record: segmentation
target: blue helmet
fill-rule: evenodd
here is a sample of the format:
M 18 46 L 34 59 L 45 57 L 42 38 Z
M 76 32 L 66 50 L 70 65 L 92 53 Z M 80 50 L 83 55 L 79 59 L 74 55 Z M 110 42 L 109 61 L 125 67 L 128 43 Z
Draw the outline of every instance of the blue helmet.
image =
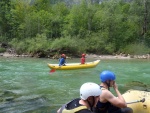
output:
M 101 73 L 100 74 L 100 79 L 102 82 L 106 82 L 108 80 L 115 80 L 116 78 L 114 73 L 110 71 L 106 70 Z

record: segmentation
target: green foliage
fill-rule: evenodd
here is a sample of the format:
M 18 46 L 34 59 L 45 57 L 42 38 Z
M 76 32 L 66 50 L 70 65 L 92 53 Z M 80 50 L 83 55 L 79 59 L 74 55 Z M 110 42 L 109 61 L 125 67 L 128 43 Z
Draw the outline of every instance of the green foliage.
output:
M 141 41 L 142 45 L 138 44 L 138 47 L 143 47 L 143 52 L 139 50 L 138 54 L 148 52 L 145 48 L 150 47 L 150 23 L 147 21 L 150 20 L 149 10 L 146 10 L 146 6 L 148 9 L 150 6 L 150 2 L 147 0 L 145 0 L 146 4 L 140 0 L 133 0 L 129 2 L 125 2 L 124 0 L 104 0 L 101 4 L 93 3 L 89 0 L 88 1 L 82 0 L 82 2 L 76 2 L 76 4 L 72 4 L 69 2 L 70 6 L 60 1 L 62 0 L 53 1 L 45 0 L 37 0 L 32 2 L 20 0 L 2 0 L 0 3 L 0 41 L 10 42 L 19 54 L 26 53 L 35 53 L 39 51 L 45 51 L 51 49 L 65 50 L 74 53 L 89 52 L 103 54 L 110 54 L 115 53 L 120 51 L 124 52 L 134 53 L 135 45 L 131 45 Z M 75 3 L 75 0 L 71 2 Z
M 63 37 L 59 39 L 55 39 L 52 43 L 51 46 L 51 49 L 55 49 L 54 48 L 58 50 L 65 49 L 63 50 L 67 50 L 73 53 L 80 53 L 84 51 L 85 51 L 86 43 L 83 39 L 79 39 L 75 37 L 76 38 L 65 37 L 64 39 Z
M 51 29 L 50 28 L 51 32 L 51 38 L 58 38 L 63 36 L 64 26 L 66 25 L 66 21 L 65 20 L 67 14 L 68 16 L 69 11 L 65 4 L 63 3 L 59 3 L 55 5 L 53 5 L 52 10 L 53 17 L 52 18 L 51 25 L 50 23 Z
M 131 44 L 125 47 L 125 49 L 123 50 L 126 54 L 139 55 L 150 53 L 150 48 L 149 48 L 143 44 L 139 43 L 134 43 L 136 44 Z
M 7 42 L 8 41 L 8 37 L 7 37 L 3 35 L 4 36 L 0 36 L 0 42 Z
M 47 11 L 41 10 L 38 12 L 31 12 L 27 15 L 26 15 L 25 19 L 25 23 L 22 23 L 20 26 L 21 33 L 20 34 L 26 38 L 30 37 L 34 37 L 38 34 L 40 34 L 44 33 L 48 36 L 46 37 L 51 36 L 51 30 L 52 14 Z
M 101 32 L 101 34 L 100 35 L 95 33 L 92 34 L 91 37 L 86 38 L 86 40 L 85 40 L 88 46 L 87 49 L 87 51 L 91 53 L 106 54 L 110 54 L 114 52 L 115 50 L 113 43 L 109 42 L 108 41 L 108 32 L 107 31 L 105 32 Z
M 145 34 L 145 38 L 144 41 L 145 45 L 147 45 L 150 49 L 150 31 L 149 31 Z
M 5 48 L 1 48 L 0 46 L 0 53 L 2 53 L 6 51 L 6 49 Z
M 12 47 L 16 50 L 17 54 L 21 54 L 25 52 L 27 47 L 25 45 L 24 41 L 20 41 L 14 38 L 11 42 L 8 43 L 11 45 L 12 45 Z
M 84 1 L 82 4 L 78 5 L 74 5 L 71 9 L 70 14 L 67 15 L 66 20 L 67 21 L 68 21 L 66 25 L 65 26 L 65 32 L 66 30 L 65 35 L 75 36 L 78 36 L 84 38 L 84 37 L 87 33 L 88 29 L 88 18 L 89 20 L 88 15 L 88 7 L 86 3 Z
M 48 47 L 49 49 L 50 42 L 51 41 L 47 40 L 47 38 L 45 34 L 37 34 L 37 36 L 33 38 L 26 40 L 26 43 L 28 46 L 27 52 L 32 53 L 36 53 L 38 51 L 46 51 L 47 49 Z
M 11 26 L 12 29 L 10 30 L 11 36 L 10 38 L 17 38 L 21 40 L 22 39 L 26 38 L 25 36 L 25 32 L 23 28 L 23 26 L 26 16 L 30 11 L 30 7 L 31 8 L 28 3 L 24 1 L 17 0 L 13 2 L 12 3 L 12 7 L 10 13 L 11 14 L 10 17 L 9 21 L 8 21 L 10 26 Z
M 11 35 L 9 33 L 10 29 L 9 23 L 10 19 L 10 15 L 11 5 L 11 0 L 1 0 L 0 3 L 0 34 L 5 36 L 6 36 L 6 37 Z
M 15 39 L 13 39 L 10 43 L 15 49 L 18 54 L 27 53 L 35 53 L 39 51 L 46 51 L 47 49 L 48 47 L 49 49 L 50 42 L 51 41 L 47 40 L 47 38 L 45 34 L 37 34 L 37 36 L 33 38 L 27 38 L 22 41 Z
M 39 11 L 42 10 L 48 10 L 50 6 L 50 0 L 35 0 L 35 1 L 33 5 L 35 6 L 35 10 Z

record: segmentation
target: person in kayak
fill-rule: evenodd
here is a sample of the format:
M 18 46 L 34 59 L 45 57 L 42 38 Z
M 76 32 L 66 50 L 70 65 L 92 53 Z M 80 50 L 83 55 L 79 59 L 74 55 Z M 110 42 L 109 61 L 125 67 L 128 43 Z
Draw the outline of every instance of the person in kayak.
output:
M 81 64 L 85 64 L 85 58 L 86 54 L 82 54 L 81 61 L 80 59 L 81 63 Z
M 106 70 L 101 73 L 100 74 L 100 79 L 102 83 L 101 82 L 100 86 L 102 90 L 104 92 L 100 95 L 99 100 L 96 106 L 96 113 L 133 113 L 133 110 L 131 108 L 127 107 L 127 105 L 123 97 L 120 92 L 119 93 L 118 87 L 115 81 L 116 77 L 114 73 L 110 71 Z M 113 88 L 117 96 L 116 98 L 110 91 L 110 87 L 114 87 Z
M 85 83 L 80 87 L 80 98 L 77 98 L 63 105 L 57 112 L 58 113 L 93 113 L 92 110 L 93 112 L 93 107 L 96 107 L 97 101 L 98 103 L 99 96 L 101 93 L 102 92 L 99 85 L 95 83 L 89 82 Z
M 59 60 L 59 66 L 65 66 L 66 60 L 65 62 L 66 58 L 66 55 L 64 54 L 62 54 L 60 59 Z

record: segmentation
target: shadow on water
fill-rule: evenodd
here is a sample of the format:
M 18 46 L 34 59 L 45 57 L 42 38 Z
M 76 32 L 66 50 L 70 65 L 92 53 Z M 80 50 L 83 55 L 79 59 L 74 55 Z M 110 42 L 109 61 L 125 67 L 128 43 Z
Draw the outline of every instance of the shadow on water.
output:
M 131 88 L 137 90 L 146 91 L 150 92 L 150 85 L 144 83 L 139 81 L 133 81 L 131 82 L 130 82 L 126 84 L 125 83 L 125 87 L 128 89 Z
M 49 113 L 50 111 L 52 112 L 54 111 L 51 111 L 53 107 L 49 105 L 50 101 L 49 99 L 43 96 L 36 96 L 28 98 L 20 95 L 18 95 L 10 91 L 5 91 L 1 93 L 0 98 L 1 103 L 0 104 L 0 113 L 44 113 L 42 112 L 46 113 Z

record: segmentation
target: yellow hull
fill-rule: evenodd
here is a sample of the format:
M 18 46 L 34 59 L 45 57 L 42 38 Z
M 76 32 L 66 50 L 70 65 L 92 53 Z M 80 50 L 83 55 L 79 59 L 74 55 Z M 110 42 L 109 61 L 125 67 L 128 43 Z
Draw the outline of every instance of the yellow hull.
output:
M 123 96 L 125 99 L 127 103 L 130 102 L 134 101 L 135 100 L 143 100 L 141 99 L 145 98 L 145 102 L 141 103 L 143 102 L 131 103 L 132 104 L 127 104 L 129 108 L 130 106 L 132 108 L 134 113 L 150 113 L 150 92 L 135 90 L 130 90 L 126 92 L 123 94 Z
M 48 66 L 50 69 L 61 70 L 68 70 L 79 69 L 92 68 L 98 65 L 100 61 L 101 60 L 95 60 L 97 61 L 89 62 L 84 63 L 86 64 L 74 63 L 69 63 L 65 65 L 67 66 L 58 66 L 58 64 L 48 64 Z

